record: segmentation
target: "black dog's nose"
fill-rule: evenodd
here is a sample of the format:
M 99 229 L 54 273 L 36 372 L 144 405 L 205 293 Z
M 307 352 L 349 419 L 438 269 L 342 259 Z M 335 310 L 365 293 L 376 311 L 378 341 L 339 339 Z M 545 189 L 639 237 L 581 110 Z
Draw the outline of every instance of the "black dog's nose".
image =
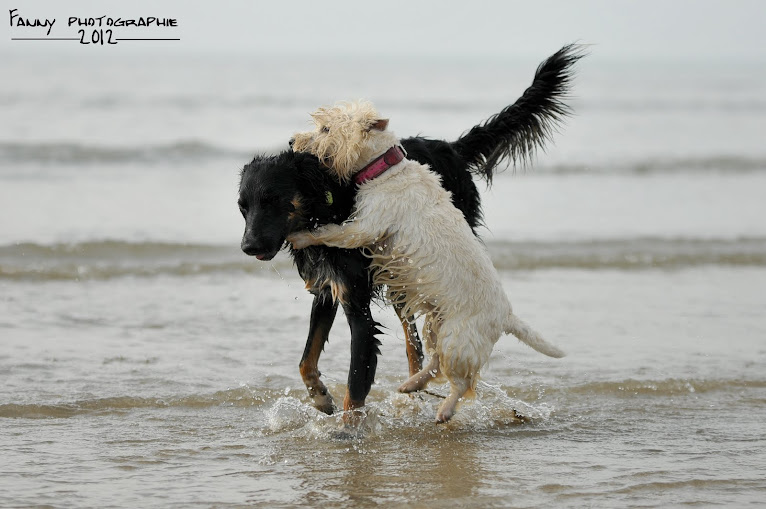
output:
M 241 250 L 246 254 L 250 256 L 254 256 L 259 260 L 271 260 L 277 253 L 279 249 L 279 245 L 274 246 L 256 236 L 245 233 L 241 242 Z
M 253 256 L 262 252 L 262 249 L 253 238 L 247 236 L 242 238 L 241 245 L 241 249 L 246 255 Z

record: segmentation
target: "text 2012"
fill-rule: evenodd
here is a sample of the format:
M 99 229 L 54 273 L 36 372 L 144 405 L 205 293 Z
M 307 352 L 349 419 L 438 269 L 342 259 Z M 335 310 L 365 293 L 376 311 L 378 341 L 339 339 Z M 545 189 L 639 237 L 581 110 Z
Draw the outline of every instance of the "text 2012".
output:
M 119 43 L 114 38 L 113 30 L 109 29 L 104 30 L 102 29 L 93 29 L 89 34 L 86 30 L 80 29 L 78 32 L 80 38 L 79 40 L 80 44 L 93 44 L 98 45 L 115 44 Z

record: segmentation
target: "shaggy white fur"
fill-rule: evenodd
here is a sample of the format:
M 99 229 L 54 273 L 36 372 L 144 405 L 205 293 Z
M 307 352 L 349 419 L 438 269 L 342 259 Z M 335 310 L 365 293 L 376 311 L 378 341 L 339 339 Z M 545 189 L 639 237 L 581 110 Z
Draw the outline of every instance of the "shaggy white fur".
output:
M 484 246 L 476 239 L 460 211 L 452 205 L 450 194 L 442 188 L 439 178 L 424 165 L 405 159 L 381 175 L 359 186 L 352 217 L 341 225 L 325 225 L 311 232 L 301 232 L 287 237 L 296 249 L 318 244 L 344 248 L 364 248 L 372 260 L 374 283 L 388 285 L 388 298 L 404 306 L 403 316 L 425 315 L 424 335 L 427 349 L 432 356 L 430 364 L 399 387 L 402 392 L 419 391 L 431 380 L 443 374 L 450 380 L 451 391 L 437 412 L 437 422 L 445 422 L 451 418 L 460 399 L 474 390 L 481 370 L 488 360 L 495 343 L 503 333 L 511 333 L 539 352 L 552 357 L 563 357 L 562 351 L 546 342 L 539 334 L 513 314 L 499 277 Z M 357 171 L 399 142 L 396 136 L 385 129 L 388 121 L 381 121 L 371 103 L 355 102 L 322 109 L 313 115 L 317 126 L 316 131 L 295 135 L 294 149 L 308 151 L 331 163 L 331 168 L 340 179 L 347 180 Z
M 389 120 L 380 118 L 371 103 L 362 101 L 340 102 L 332 107 L 322 107 L 311 114 L 316 127 L 315 132 L 295 133 L 292 146 L 295 152 L 311 152 L 333 170 L 335 175 L 342 181 L 348 182 L 356 171 L 362 168 L 358 163 L 364 160 L 373 160 L 367 154 L 377 152 L 379 143 L 388 143 L 385 139 L 378 140 L 372 133 L 384 131 Z M 388 145 L 380 151 L 380 155 L 392 145 Z

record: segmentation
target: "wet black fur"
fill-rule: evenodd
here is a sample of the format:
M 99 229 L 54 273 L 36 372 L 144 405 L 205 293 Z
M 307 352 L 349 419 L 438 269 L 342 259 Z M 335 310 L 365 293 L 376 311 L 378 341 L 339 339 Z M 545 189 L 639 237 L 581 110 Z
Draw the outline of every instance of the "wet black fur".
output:
M 571 109 L 563 102 L 570 88 L 574 64 L 586 54 L 583 45 L 571 44 L 565 46 L 541 63 L 536 70 L 532 85 L 526 89 L 522 96 L 512 104 L 462 135 L 454 144 L 457 151 L 465 155 L 465 162 L 469 170 L 491 181 L 494 170 L 501 161 L 506 160 L 514 165 L 526 163 L 538 148 L 543 148 L 546 142 L 551 141 L 553 135 L 563 119 L 571 114 Z
M 479 192 L 471 176 L 475 174 L 490 182 L 498 164 L 505 158 L 514 164 L 525 161 L 548 140 L 557 124 L 570 111 L 562 101 L 571 81 L 573 64 L 583 55 L 579 47 L 570 44 L 554 54 L 538 67 L 532 84 L 517 101 L 483 123 L 474 127 L 454 142 L 415 137 L 401 140 L 409 158 L 428 165 L 442 177 L 442 185 L 451 192 L 455 206 L 461 210 L 474 231 L 482 222 Z M 240 247 L 247 254 L 270 260 L 285 244 L 285 238 L 290 233 L 345 220 L 351 212 L 356 188 L 352 185 L 340 185 L 312 155 L 287 151 L 271 156 L 257 156 L 242 169 L 239 193 L 239 207 L 247 223 Z M 320 283 L 325 280 L 337 281 L 347 291 L 341 300 L 351 331 L 351 363 L 348 379 L 349 397 L 356 401 L 364 401 L 374 380 L 377 362 L 379 326 L 370 314 L 370 301 L 379 289 L 373 288 L 368 272 L 368 259 L 358 250 L 346 250 L 321 246 L 314 246 L 301 250 L 289 250 L 302 279 L 317 282 L 309 290 L 314 294 L 309 335 L 303 360 L 318 335 L 324 344 L 336 314 L 338 303 L 332 298 L 329 287 Z

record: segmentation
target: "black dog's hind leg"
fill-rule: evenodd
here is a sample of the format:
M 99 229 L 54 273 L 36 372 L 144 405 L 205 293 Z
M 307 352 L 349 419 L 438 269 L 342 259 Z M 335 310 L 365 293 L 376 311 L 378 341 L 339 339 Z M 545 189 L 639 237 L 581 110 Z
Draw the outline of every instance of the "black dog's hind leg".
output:
M 403 316 L 403 306 L 400 304 L 394 304 L 395 311 L 402 325 L 405 336 L 406 346 L 406 351 L 409 369 L 409 375 L 413 376 L 421 370 L 424 357 L 422 345 L 416 326 L 412 317 L 407 317 Z
M 332 397 L 320 379 L 321 374 L 318 369 L 318 361 L 328 336 L 337 312 L 338 305 L 332 297 L 329 291 L 324 290 L 315 295 L 311 312 L 309 333 L 305 349 L 299 367 L 301 375 L 316 408 L 325 413 L 331 414 L 336 410 Z

